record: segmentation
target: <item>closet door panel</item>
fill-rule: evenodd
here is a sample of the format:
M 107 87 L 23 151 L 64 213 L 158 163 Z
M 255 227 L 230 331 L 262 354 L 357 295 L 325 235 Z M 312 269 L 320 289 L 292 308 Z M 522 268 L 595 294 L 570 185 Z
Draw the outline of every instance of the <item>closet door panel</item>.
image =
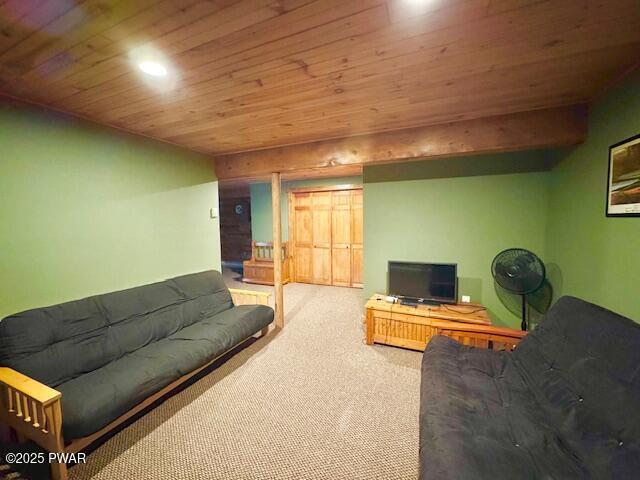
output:
M 336 286 L 351 286 L 351 191 L 334 191 L 332 197 L 332 284 Z
M 295 205 L 293 210 L 295 216 L 294 223 L 295 227 L 294 236 L 294 261 L 295 265 L 296 281 L 306 283 L 313 283 L 313 220 L 311 198 L 311 194 L 294 194 Z
M 362 288 L 363 286 L 362 271 L 363 273 L 363 248 L 354 246 L 351 250 L 351 269 L 352 273 L 351 282 L 351 286 L 354 287 Z
M 328 192 L 314 192 L 311 194 L 312 214 L 313 254 L 313 283 L 331 285 L 331 210 L 332 192 Z

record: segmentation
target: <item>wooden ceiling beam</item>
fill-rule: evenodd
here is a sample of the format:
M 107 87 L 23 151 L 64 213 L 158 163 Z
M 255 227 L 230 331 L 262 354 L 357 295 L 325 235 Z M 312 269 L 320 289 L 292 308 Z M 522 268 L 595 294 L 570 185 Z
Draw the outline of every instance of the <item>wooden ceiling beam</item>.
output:
M 262 150 L 219 156 L 215 158 L 216 174 L 221 181 L 245 180 L 261 180 L 274 171 L 293 176 L 298 172 L 314 172 L 319 175 L 329 172 L 372 165 L 450 156 L 572 146 L 584 141 L 587 134 L 587 115 L 585 106 L 571 106 L 558 108 L 525 112 L 386 132 Z

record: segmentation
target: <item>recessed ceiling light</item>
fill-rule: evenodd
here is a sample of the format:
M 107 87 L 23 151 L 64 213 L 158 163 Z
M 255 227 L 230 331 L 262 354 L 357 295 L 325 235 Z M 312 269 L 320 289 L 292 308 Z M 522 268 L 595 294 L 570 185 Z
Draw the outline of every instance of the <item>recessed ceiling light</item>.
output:
M 159 63 L 152 61 L 143 61 L 138 64 L 140 70 L 146 73 L 153 76 L 160 77 L 167 75 L 167 68 L 163 65 Z

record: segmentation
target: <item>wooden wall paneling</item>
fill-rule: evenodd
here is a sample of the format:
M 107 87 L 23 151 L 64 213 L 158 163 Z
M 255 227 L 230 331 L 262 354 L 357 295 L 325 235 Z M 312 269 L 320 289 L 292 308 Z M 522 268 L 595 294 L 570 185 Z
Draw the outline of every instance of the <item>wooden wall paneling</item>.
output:
M 295 281 L 305 283 L 314 283 L 313 262 L 313 226 L 312 197 L 312 193 L 294 194 L 295 203 L 294 208 L 295 215 L 294 218 L 294 235 L 292 252 L 294 256 L 293 260 L 295 272 Z
M 331 223 L 332 192 L 311 192 L 312 212 L 313 263 L 313 283 L 317 284 L 330 285 L 332 280 L 331 273 Z
M 363 189 L 351 190 L 351 231 L 352 235 L 351 246 L 351 286 L 363 288 L 363 256 L 364 252 L 363 245 L 364 241 L 363 218 Z
M 351 190 L 344 190 L 342 191 L 332 191 L 331 228 L 332 241 L 331 245 L 332 285 L 337 286 L 351 286 L 351 252 L 352 234 L 351 229 L 352 225 L 351 216 Z

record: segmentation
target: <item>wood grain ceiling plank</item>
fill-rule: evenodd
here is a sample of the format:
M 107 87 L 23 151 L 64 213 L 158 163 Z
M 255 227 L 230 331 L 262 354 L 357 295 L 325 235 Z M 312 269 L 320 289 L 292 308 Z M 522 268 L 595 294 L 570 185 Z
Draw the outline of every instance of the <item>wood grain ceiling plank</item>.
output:
M 532 16 L 528 18 L 533 24 L 529 30 L 514 29 L 512 18 L 505 17 L 503 22 L 496 22 L 495 18 L 481 20 L 473 23 L 473 28 L 466 29 L 464 34 L 456 36 L 449 32 L 438 32 L 418 37 L 413 37 L 396 46 L 387 44 L 383 46 L 375 45 L 368 51 L 364 52 L 360 49 L 353 53 L 348 63 L 355 64 L 354 59 L 358 55 L 365 57 L 369 63 L 373 61 L 377 63 L 383 58 L 411 55 L 422 53 L 425 48 L 445 47 L 449 51 L 457 45 L 464 48 L 470 44 L 483 48 L 503 42 L 517 40 L 524 40 L 528 41 L 542 37 L 546 33 L 553 35 L 560 34 L 572 28 L 573 24 L 568 24 L 565 18 L 554 17 L 553 22 L 540 17 L 541 25 L 535 25 L 536 16 Z M 322 67 L 314 62 L 308 62 L 318 75 L 336 70 L 330 68 L 323 71 Z M 614 21 L 618 21 L 625 14 L 621 12 L 619 17 L 614 17 Z M 584 24 L 579 26 L 584 29 Z M 567 12 L 569 16 L 573 13 Z M 603 22 L 602 18 L 599 23 Z
M 116 1 L 107 4 L 100 0 L 87 0 L 77 7 L 70 10 L 48 25 L 46 31 L 39 30 L 10 50 L 0 55 L 0 61 L 22 73 L 26 73 L 31 69 L 36 68 L 52 54 L 57 53 L 60 49 L 64 50 L 73 46 L 83 39 L 100 33 L 111 25 L 120 21 L 153 4 L 156 0 L 137 0 L 133 2 L 124 0 Z
M 351 115 L 333 118 L 319 123 L 300 121 L 295 124 L 287 131 L 279 124 L 251 130 L 244 128 L 238 132 L 226 128 L 195 132 L 177 138 L 177 140 L 192 143 L 212 141 L 211 152 L 233 152 L 228 148 L 222 148 L 217 140 L 230 138 L 229 135 L 235 135 L 250 142 L 252 149 L 272 146 L 274 139 L 289 144 L 310 142 L 310 138 L 320 138 L 329 139 L 356 135 L 362 132 L 371 133 L 424 125 L 425 110 L 419 103 L 412 106 L 401 108 L 397 106 L 380 106 L 382 113 L 376 115 L 357 112 Z M 548 96 L 536 97 L 526 103 L 508 96 L 497 97 L 492 107 L 474 102 L 463 102 L 456 98 L 441 99 L 434 103 L 438 105 L 451 105 L 455 110 L 450 113 L 431 117 L 435 124 L 456 120 L 460 117 L 469 117 L 493 115 L 501 112 L 520 111 L 538 107 L 541 101 L 548 101 Z M 577 96 L 563 99 L 559 104 L 571 104 L 576 101 L 584 100 L 584 97 Z M 466 113 L 456 115 L 460 110 Z M 429 101 L 423 103 L 428 106 Z
M 468 96 L 460 95 L 421 101 L 408 105 L 404 102 L 378 104 L 375 108 L 379 113 L 375 113 L 368 108 L 345 114 L 328 115 L 320 122 L 314 119 L 297 120 L 286 137 L 295 139 L 293 143 L 304 143 L 309 141 L 309 137 L 319 138 L 324 134 L 326 139 L 353 135 L 360 132 L 373 133 L 381 131 L 424 125 L 425 112 L 433 111 L 442 113 L 436 114 L 430 113 L 428 119 L 435 124 L 493 115 L 500 112 L 514 112 L 538 109 L 547 104 L 567 105 L 587 99 L 587 93 L 583 91 L 575 92 L 565 90 L 563 94 L 550 94 L 544 91 L 532 92 L 523 88 L 531 96 L 525 100 L 522 99 L 522 91 L 512 91 L 501 93 L 497 91 L 488 93 L 487 98 L 490 102 L 476 100 Z M 182 140 L 193 141 L 211 134 L 225 137 L 225 132 L 230 134 L 236 132 L 240 134 L 245 133 L 254 137 L 271 138 L 272 133 L 282 131 L 281 124 L 265 122 L 264 126 L 259 126 L 251 129 L 244 127 L 233 129 L 225 126 L 186 133 Z M 396 128 L 386 127 L 393 124 Z
M 559 87 L 561 79 L 569 86 L 575 83 L 573 75 L 556 77 L 550 76 L 546 79 L 546 84 L 544 81 L 537 84 L 532 85 L 526 80 L 530 80 L 530 76 L 528 72 L 523 72 L 520 77 L 522 81 L 518 82 L 518 85 L 522 84 L 524 86 L 514 91 L 519 94 L 523 92 L 528 92 L 530 96 L 535 91 L 547 89 L 552 89 L 555 81 Z M 457 90 L 459 92 L 461 91 L 471 95 L 477 91 L 473 87 L 477 79 L 471 78 L 468 84 L 461 85 Z M 497 87 L 492 90 L 494 91 L 506 95 L 506 93 L 511 91 L 501 87 Z M 447 97 L 440 93 L 435 93 L 431 96 L 438 99 L 448 98 L 451 97 L 451 91 Z M 323 121 L 331 121 L 334 116 L 337 116 L 341 114 L 328 114 L 323 116 Z M 267 123 L 282 121 L 286 121 L 287 117 L 277 118 L 269 118 Z M 312 121 L 315 121 L 314 116 L 317 118 L 315 114 L 314 106 L 312 106 L 308 111 Z M 380 102 L 378 106 L 380 109 L 384 109 L 389 102 L 385 100 Z M 298 128 L 303 128 L 304 126 L 298 118 L 295 124 L 291 124 Z M 237 128 L 225 122 L 224 126 L 228 128 Z M 420 99 L 411 100 L 417 103 L 426 99 L 422 98 Z M 561 95 L 556 101 L 564 101 Z M 459 106 L 465 106 L 465 103 L 461 101 Z M 501 76 L 501 72 L 498 72 L 494 75 Z M 488 88 L 487 88 L 485 93 L 492 91 Z M 490 97 L 487 101 L 491 102 L 493 101 Z M 357 105 L 357 102 L 350 102 L 354 105 Z M 241 129 L 242 122 L 237 127 Z M 255 133 L 256 129 L 252 127 L 252 131 Z M 337 110 L 335 111 L 344 112 L 346 110 Z M 577 88 L 578 84 L 574 84 L 575 88 Z M 454 94 L 453 98 L 458 98 Z M 430 122 L 432 119 L 430 116 L 429 118 Z M 385 98 L 383 94 L 381 98 Z M 430 91 L 432 89 L 426 89 Z M 479 80 L 482 81 L 481 77 Z
M 584 80 L 584 85 L 576 84 L 573 76 L 565 75 L 564 77 L 552 76 L 537 84 L 531 85 L 524 81 L 517 83 L 523 86 L 514 91 L 500 87 L 484 90 L 479 105 L 483 104 L 485 98 L 493 105 L 502 109 L 508 109 L 509 104 L 522 109 L 540 108 L 552 101 L 559 104 L 573 103 L 580 100 L 585 100 L 592 92 L 592 84 Z M 452 96 L 434 95 L 432 99 L 417 102 L 426 111 L 433 110 L 440 111 L 444 108 L 448 112 L 448 116 L 443 118 L 429 117 L 430 122 L 466 118 L 465 115 L 456 115 L 452 118 L 453 113 L 467 111 L 474 106 L 474 98 L 478 96 L 473 88 L 474 82 L 471 82 L 468 89 L 465 85 L 461 90 L 466 93 Z M 340 122 L 338 114 L 325 116 L 322 121 L 336 127 Z M 523 92 L 527 93 L 526 98 L 535 100 L 540 99 L 540 104 L 528 102 L 524 104 L 517 101 L 518 96 L 523 96 Z M 306 122 L 298 120 L 293 126 L 298 130 L 308 132 Z M 405 119 L 410 113 L 411 109 L 401 104 L 398 108 Z M 389 113 L 388 102 L 384 101 L 379 106 L 380 110 Z M 260 135 L 260 128 L 251 128 L 251 134 L 255 136 Z M 483 116 L 496 111 L 487 109 L 478 111 Z M 604 70 L 600 77 L 605 78 L 613 72 L 610 70 Z M 553 95 L 554 87 L 565 89 L 554 97 Z M 522 78 L 526 79 L 530 78 L 529 72 L 522 72 Z M 362 129 L 368 123 L 363 120 L 358 128 Z M 579 88 L 578 95 L 569 95 L 569 93 Z M 421 113 L 421 120 L 424 124 L 424 113 Z M 367 111 L 369 117 L 376 117 Z M 243 130 L 239 125 L 238 132 Z M 266 126 L 272 122 L 265 122 Z M 210 133 L 206 129 L 203 133 Z M 408 125 L 402 123 L 403 127 Z M 502 74 L 498 72 L 498 77 Z
M 157 97 L 150 93 L 147 86 L 138 83 L 132 88 L 130 83 L 123 80 L 122 82 L 109 85 L 108 95 L 101 99 L 111 103 L 111 97 L 116 96 L 127 101 L 133 101 L 142 97 L 146 103 L 153 103 Z M 202 84 L 208 81 L 199 77 L 201 70 L 196 63 L 185 61 L 183 55 L 176 55 L 176 62 L 189 65 L 180 81 L 183 87 L 174 93 L 176 102 L 181 98 L 181 93 L 190 92 L 193 87 L 189 82 L 189 78 L 195 78 L 197 83 Z M 257 40 L 252 39 L 250 44 L 238 42 L 232 47 L 218 47 L 214 50 L 204 52 L 210 60 L 206 65 L 212 64 L 214 59 L 223 59 L 230 56 L 235 52 L 241 52 L 255 48 L 265 49 L 266 47 L 260 45 L 252 47 Z M 281 29 L 279 35 L 284 35 L 276 47 L 299 48 L 295 46 L 297 41 L 299 45 L 304 45 L 303 41 L 292 37 L 296 35 L 302 35 L 306 28 L 304 24 L 296 24 L 298 29 L 303 29 L 297 34 L 288 35 Z M 328 12 L 339 21 L 343 19 L 344 9 L 335 9 L 328 8 Z M 373 23 L 367 27 L 361 19 L 358 27 L 372 29 L 381 19 L 368 18 Z M 71 102 L 77 101 L 86 105 L 86 100 L 71 98 Z M 229 80 L 229 69 L 223 75 L 225 80 Z M 260 52 L 252 52 L 253 57 L 260 58 Z M 318 41 L 325 43 L 324 36 L 319 36 Z M 344 28 L 349 28 L 348 21 L 343 21 Z M 88 97 L 93 92 L 88 90 L 84 96 Z M 344 38 L 346 32 L 338 33 Z M 191 50 L 184 54 L 186 55 L 193 51 Z M 304 16 L 303 20 L 309 21 Z M 352 5 L 351 10 L 356 9 Z M 332 22 L 324 22 L 329 25 Z
M 178 104 L 192 99 L 194 95 L 201 96 L 199 86 L 210 93 L 206 95 L 214 95 L 214 89 L 220 89 L 221 82 L 232 90 L 240 89 L 244 91 L 247 86 L 249 91 L 262 90 L 266 85 L 259 79 L 249 82 L 253 85 L 246 85 L 246 81 L 238 81 L 233 78 L 233 74 L 226 73 L 216 82 L 201 83 L 197 85 L 180 87 L 174 92 L 168 102 L 163 102 L 161 109 L 168 104 Z M 360 20 L 355 22 L 352 16 L 349 20 L 338 20 L 336 25 L 332 28 L 333 32 L 327 32 L 322 36 L 317 37 L 323 39 L 330 38 L 334 35 L 344 38 L 367 29 L 376 28 L 383 20 L 379 15 L 380 9 L 371 9 L 356 15 Z M 131 103 L 115 111 L 109 112 L 113 119 L 127 115 L 138 110 L 140 103 Z M 83 106 L 88 110 L 94 109 L 101 110 L 107 102 L 112 102 L 111 97 L 107 97 L 99 102 L 92 102 Z M 309 77 L 303 66 L 290 59 L 280 65 L 293 64 L 294 71 L 305 77 Z M 144 103 L 151 106 L 158 105 L 154 98 L 149 98 Z M 135 96 L 123 96 L 134 102 Z M 194 100 L 194 104 L 201 103 Z
M 34 33 L 35 31 L 44 27 L 76 6 L 76 4 L 69 2 L 62 2 L 59 0 L 35 0 L 31 2 L 15 0 L 11 0 L 4 3 L 0 9 L 0 22 L 1 27 L 0 44 L 0 55 L 8 51 L 16 45 Z
M 49 85 L 57 84 L 67 78 L 80 69 L 88 69 L 118 55 L 126 54 L 126 47 L 140 43 L 141 39 L 148 41 L 153 39 L 157 35 L 162 35 L 202 17 L 205 5 L 208 11 L 213 7 L 209 1 L 184 0 L 180 2 L 173 0 L 165 0 L 154 4 L 152 8 L 148 8 L 133 15 L 97 34 L 81 41 L 69 49 L 59 46 L 58 51 L 52 51 L 49 56 L 42 64 L 43 69 L 49 72 L 44 79 L 40 73 L 40 68 L 33 69 L 23 76 L 27 81 L 34 80 Z M 57 67 L 58 58 L 67 58 L 71 61 L 62 67 Z
M 356 121 L 344 122 L 335 119 L 325 127 L 314 132 L 316 138 L 332 139 L 359 135 L 363 132 L 375 134 L 391 130 L 419 127 L 424 124 L 424 110 L 417 108 L 412 109 L 400 109 L 402 116 L 390 114 L 384 117 L 382 122 L 372 122 L 366 117 L 360 122 Z M 439 100 L 439 104 L 450 103 L 460 111 L 461 104 L 469 110 L 471 119 L 489 116 L 504 112 L 509 112 L 513 109 L 517 112 L 539 107 L 540 102 L 544 102 L 547 98 L 538 98 L 528 102 L 515 102 L 509 97 L 498 97 L 493 107 L 488 107 L 484 104 L 470 103 L 464 104 L 450 100 Z M 200 136 L 187 136 L 179 141 L 200 146 L 205 151 L 215 154 L 219 152 L 232 153 L 237 151 L 237 143 L 223 141 L 229 138 L 224 132 L 215 132 L 205 135 L 203 131 Z M 273 137 L 268 130 L 260 129 L 254 131 L 238 134 L 231 132 L 241 138 L 251 146 L 250 150 L 269 148 L 273 145 Z M 279 140 L 282 145 L 301 144 L 309 143 L 309 138 L 315 136 L 308 133 L 312 130 L 305 131 L 298 127 L 287 137 L 276 136 L 275 140 Z M 433 117 L 437 124 L 448 123 L 457 119 L 450 114 L 441 118 Z M 567 97 L 562 105 L 585 99 L 577 96 L 575 98 Z M 466 113 L 457 117 L 467 117 Z
M 283 47 L 291 48 L 291 38 L 285 38 L 283 42 L 279 45 L 273 45 L 268 48 L 264 46 L 256 47 L 261 51 L 251 51 L 248 56 L 263 62 L 265 58 L 279 58 L 286 54 L 303 53 L 289 50 L 282 52 Z M 208 71 L 204 78 L 201 77 L 205 72 L 200 71 L 200 69 L 190 69 L 192 76 L 197 75 L 196 79 L 199 84 L 209 83 L 209 80 L 215 80 L 210 75 L 227 77 L 230 68 L 234 74 L 240 66 L 234 64 L 233 67 L 227 67 L 228 70 L 220 71 L 219 66 L 219 62 L 214 63 L 216 70 L 212 71 Z M 353 45 L 353 39 L 350 38 L 346 45 L 350 46 L 352 50 L 358 47 Z M 303 68 L 293 58 L 291 61 L 295 68 Z M 193 86 L 187 83 L 184 88 L 188 89 Z M 308 45 L 309 40 L 313 41 L 313 39 L 309 38 L 304 45 Z M 246 50 L 242 50 L 241 53 L 245 53 Z M 322 31 L 318 33 L 322 36 Z M 147 100 L 152 102 L 152 99 Z M 477 2 L 478 0 L 473 0 Z M 274 57 L 274 52 L 276 56 Z
M 194 101 L 200 101 L 195 99 L 197 99 L 197 94 L 196 96 L 194 91 L 192 94 L 193 95 Z M 566 24 L 564 21 L 560 24 L 562 28 L 566 28 Z M 207 93 L 212 93 L 211 91 Z M 165 106 L 167 105 L 163 105 L 163 107 Z M 510 21 L 509 23 L 511 23 Z
M 85 72 L 91 71 L 95 82 L 100 82 L 98 73 L 103 70 L 107 72 L 107 76 L 120 76 L 122 71 L 129 72 L 137 67 L 128 59 L 131 45 L 149 45 L 157 36 L 165 34 L 188 25 L 197 19 L 201 18 L 205 12 L 211 13 L 211 5 L 208 0 L 197 2 L 185 7 L 181 7 L 172 14 L 168 15 L 144 27 L 140 24 L 142 20 L 139 15 L 130 20 L 137 20 L 138 25 L 133 25 L 129 22 L 117 25 L 111 30 L 104 32 L 103 36 L 95 37 L 73 48 L 71 55 L 75 60 L 71 68 L 61 69 L 54 75 L 49 78 L 52 82 L 49 86 L 56 92 L 50 99 L 61 103 L 59 99 L 82 93 L 85 98 L 93 98 L 86 94 L 87 89 L 75 87 L 68 77 L 81 69 Z M 98 39 L 107 35 L 111 36 L 107 45 L 96 48 L 94 44 Z M 113 97 L 109 89 L 102 88 L 102 91 L 94 91 L 93 94 Z M 178 8 L 173 0 L 166 0 L 167 8 Z M 157 14 L 156 8 L 145 11 Z M 73 105 L 65 103 L 65 107 L 73 109 Z M 146 15 L 145 21 L 151 21 L 150 17 Z M 126 34 L 127 29 L 136 33 Z M 121 36 L 119 40 L 113 40 L 117 35 Z M 81 51 L 86 51 L 87 55 L 81 55 Z
M 212 153 L 221 152 L 232 153 L 238 137 L 250 143 L 252 149 L 268 148 L 272 146 L 274 139 L 280 141 L 282 145 L 309 143 L 309 132 L 315 133 L 318 139 L 321 136 L 326 139 L 347 137 L 358 135 L 362 132 L 372 133 L 415 127 L 423 125 L 424 111 L 414 105 L 413 109 L 400 110 L 401 115 L 395 115 L 391 112 L 382 115 L 374 120 L 369 117 L 362 117 L 362 122 L 350 120 L 335 120 L 321 129 L 317 129 L 317 124 L 312 126 L 306 131 L 296 127 L 291 133 L 285 137 L 281 134 L 281 129 L 269 131 L 266 127 L 256 131 L 228 132 L 223 131 L 203 132 L 197 136 L 193 135 L 182 140 L 190 143 L 208 145 Z M 509 97 L 502 97 L 497 99 L 495 106 L 490 108 L 483 104 L 472 103 L 466 107 L 472 111 L 477 109 L 472 116 L 490 116 L 501 112 L 514 110 L 529 109 L 531 105 L 540 106 L 533 101 L 529 102 L 516 101 L 514 106 L 508 101 Z M 450 122 L 453 117 L 449 115 L 440 119 L 436 117 L 437 124 Z M 578 97 L 566 99 L 568 104 L 582 99 Z M 453 100 L 448 100 L 454 107 L 460 108 L 460 103 Z M 447 100 L 442 100 L 437 103 L 446 104 Z M 229 132 L 233 137 L 224 134 Z M 459 117 L 468 116 L 464 114 Z
M 488 13 L 493 14 L 497 14 L 519 9 L 527 6 L 545 2 L 549 0 L 490 0 L 488 7 Z
M 387 79 L 371 83 L 368 78 L 353 86 L 361 100 L 372 94 L 366 89 L 370 86 L 376 89 L 376 93 L 390 93 L 384 90 L 389 83 L 388 76 L 395 76 L 397 82 L 401 78 L 424 77 L 425 82 L 414 83 L 408 88 L 400 81 L 395 86 L 406 88 L 408 96 L 414 91 L 424 91 L 433 96 L 458 90 L 467 91 L 476 83 L 480 86 L 487 83 L 498 84 L 497 88 L 502 89 L 501 80 L 525 85 L 533 82 L 539 77 L 548 77 L 556 71 L 569 72 L 572 77 L 578 72 L 589 68 L 592 63 L 619 62 L 631 55 L 637 46 L 633 45 L 629 46 L 615 45 L 614 49 L 605 49 L 600 52 L 572 55 L 573 49 L 564 49 L 568 42 L 562 42 L 563 49 L 560 57 L 549 49 L 543 49 L 546 54 L 542 56 L 535 55 L 537 48 L 532 51 L 519 48 L 530 46 L 529 42 L 501 47 L 496 56 L 494 51 L 485 51 L 487 62 L 484 70 L 477 69 L 469 71 L 470 57 L 463 56 L 457 66 L 458 71 L 449 64 L 442 65 L 436 68 L 428 64 L 412 66 L 414 73 L 405 75 L 396 73 L 388 74 Z M 242 117 L 255 112 L 262 99 L 282 99 L 286 92 L 287 87 L 282 87 L 282 91 L 265 92 L 261 97 L 243 98 L 242 102 L 250 106 L 244 108 L 233 105 L 224 117 L 219 114 L 224 111 L 214 106 L 207 112 L 186 115 L 177 119 L 170 115 L 168 124 L 163 123 L 163 119 L 151 117 L 146 123 L 140 117 L 135 120 L 140 129 L 153 128 L 160 134 L 165 134 L 165 128 L 178 132 L 204 120 L 225 118 L 225 123 L 233 122 L 236 117 Z M 332 93 L 322 84 L 318 89 L 304 94 L 299 91 L 291 103 L 296 104 L 287 109 L 285 115 L 292 115 L 297 110 L 308 108 L 304 102 L 305 98 L 312 99 L 314 108 L 324 101 L 321 93 Z M 517 72 L 518 65 L 528 65 L 527 69 L 517 77 L 509 75 Z M 382 68 L 383 72 L 398 72 L 399 66 L 394 64 L 393 68 Z M 512 62 L 493 63 L 493 58 L 509 58 Z M 357 104 L 358 98 L 346 97 L 338 101 L 348 101 Z M 471 52 L 477 63 L 482 64 L 479 53 Z M 266 109 L 270 111 L 277 109 L 277 105 L 267 104 Z M 349 82 L 343 81 L 344 90 L 349 94 Z M 331 108 L 340 105 L 327 105 Z M 339 97 L 345 97 L 345 91 Z
M 92 38 L 74 47 L 81 50 L 92 50 L 90 54 L 82 56 L 71 54 L 77 61 L 48 79 L 48 83 L 53 87 L 61 86 L 65 82 L 75 82 L 74 75 L 90 74 L 90 78 L 95 78 L 96 74 L 113 74 L 118 70 L 114 68 L 122 65 L 121 58 L 127 58 L 131 46 L 139 45 L 148 46 L 157 38 L 185 28 L 194 22 L 210 15 L 225 7 L 225 2 L 206 0 L 177 2 L 173 0 L 165 0 L 156 6 L 112 27 L 100 35 L 110 41 L 109 45 L 98 49 L 92 49 L 91 44 L 96 40 Z M 173 12 L 165 14 L 168 10 Z M 60 98 L 64 98 L 61 92 Z M 228 3 L 234 0 L 227 0 Z
M 219 12 L 199 19 L 186 27 L 172 32 L 168 35 L 156 38 L 153 46 L 166 55 L 175 59 L 175 63 L 179 65 L 182 63 L 175 56 L 182 52 L 197 48 L 205 44 L 213 42 L 220 38 L 259 23 L 287 13 L 286 8 L 301 8 L 300 6 L 310 2 L 310 0 L 303 2 L 288 2 L 284 4 L 291 7 L 273 5 L 273 1 L 266 0 L 237 2 Z M 84 84 L 82 78 L 71 77 L 73 81 L 87 89 L 101 84 Z M 124 72 L 120 70 L 114 69 L 117 73 L 113 73 L 104 83 L 122 76 Z M 134 86 L 143 93 L 148 93 L 148 89 L 135 82 Z M 129 84 L 129 89 L 133 88 Z
M 429 69 L 425 66 L 424 70 L 428 70 L 427 74 L 429 80 L 435 81 L 440 80 L 445 80 L 449 79 L 448 73 L 450 73 L 449 66 L 447 66 L 440 70 L 436 69 Z M 510 57 L 513 58 L 520 58 L 519 63 L 524 59 L 531 59 L 533 64 L 533 61 L 540 61 L 540 58 L 532 56 L 527 56 L 523 54 L 517 57 Z M 230 115 L 225 118 L 230 119 L 242 113 L 242 112 L 236 108 Z M 485 70 L 489 72 L 497 70 L 496 66 L 490 63 Z M 464 78 L 466 76 L 475 75 L 476 72 L 471 72 L 465 71 L 459 75 Z M 512 67 L 517 66 L 518 62 L 513 64 L 502 65 L 502 68 Z M 204 117 L 196 115 L 193 119 L 193 121 L 197 121 L 202 118 L 206 118 L 206 114 Z M 161 121 L 157 121 L 153 124 L 157 127 L 161 127 L 162 123 Z M 186 117 L 179 120 L 181 122 L 188 120 L 188 118 Z M 418 85 L 419 88 L 428 87 L 428 85 Z M 463 66 L 467 65 L 465 60 L 462 65 Z M 252 109 L 248 109 L 247 112 L 251 113 Z M 547 73 L 541 70 L 541 74 L 545 74 Z M 452 85 L 455 83 L 455 79 L 454 81 L 450 81 Z M 363 84 L 356 87 L 359 88 L 363 87 Z M 602 57 L 606 60 L 607 55 Z M 471 80 L 475 80 L 474 76 Z M 273 96 L 277 97 L 277 93 Z M 614 49 L 613 53 L 616 53 Z M 624 53 L 626 56 L 628 53 Z M 391 71 L 393 69 L 387 69 Z M 535 71 L 533 73 L 535 76 Z
M 213 38 L 237 29 L 241 29 L 268 18 L 278 15 L 278 11 L 273 9 L 269 0 L 256 0 L 234 3 L 230 6 L 219 11 L 212 10 L 210 15 L 198 18 L 194 22 L 172 30 L 166 34 L 140 45 L 138 47 L 155 49 L 169 57 L 172 51 L 170 47 L 171 42 L 190 41 L 195 44 L 201 40 L 203 36 Z M 112 56 L 98 63 L 90 68 L 81 69 L 78 73 L 67 77 L 59 82 L 54 82 L 55 101 L 59 103 L 66 98 L 79 92 L 86 92 L 95 87 L 111 89 L 114 81 L 130 81 L 132 85 L 137 86 L 140 82 L 128 59 L 128 52 L 132 46 L 128 46 L 126 53 L 121 51 L 119 55 Z M 145 94 L 150 95 L 149 89 L 145 88 Z M 259 8 L 260 4 L 265 4 Z
M 134 108 L 138 105 L 134 105 L 132 106 L 130 107 L 133 108 Z M 165 103 L 163 106 L 163 109 L 166 105 Z M 212 92 L 207 92 L 210 93 L 214 93 Z

